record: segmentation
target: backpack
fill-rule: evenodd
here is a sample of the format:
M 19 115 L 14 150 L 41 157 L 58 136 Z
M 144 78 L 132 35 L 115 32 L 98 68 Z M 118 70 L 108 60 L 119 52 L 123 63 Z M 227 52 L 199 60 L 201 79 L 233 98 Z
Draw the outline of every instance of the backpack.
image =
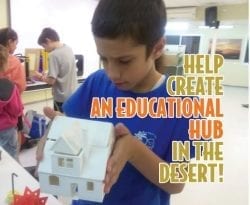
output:
M 40 138 L 44 135 L 46 128 L 46 119 L 44 115 L 40 114 L 33 110 L 29 110 L 25 113 L 23 123 L 23 132 L 26 136 L 28 138 L 36 139 Z

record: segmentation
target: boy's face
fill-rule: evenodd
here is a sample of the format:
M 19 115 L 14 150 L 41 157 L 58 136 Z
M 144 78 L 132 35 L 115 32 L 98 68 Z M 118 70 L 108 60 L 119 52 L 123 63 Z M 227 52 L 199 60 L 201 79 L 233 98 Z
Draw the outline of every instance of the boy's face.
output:
M 16 49 L 18 42 L 18 40 L 9 40 L 8 42 L 8 46 L 7 47 L 10 54 L 13 54 Z
M 150 90 L 157 81 L 156 75 L 159 75 L 155 69 L 155 65 L 154 64 L 155 58 L 152 54 L 146 59 L 146 45 L 139 45 L 133 42 L 132 40 L 123 38 L 111 39 L 101 38 L 95 37 L 96 47 L 97 45 L 97 51 L 101 59 L 105 70 L 108 76 L 118 89 L 123 90 L 128 90 L 136 92 L 146 92 Z
M 55 49 L 55 47 L 53 41 L 52 41 L 49 39 L 47 39 L 46 43 L 42 43 L 42 47 L 46 50 L 44 51 L 50 52 Z

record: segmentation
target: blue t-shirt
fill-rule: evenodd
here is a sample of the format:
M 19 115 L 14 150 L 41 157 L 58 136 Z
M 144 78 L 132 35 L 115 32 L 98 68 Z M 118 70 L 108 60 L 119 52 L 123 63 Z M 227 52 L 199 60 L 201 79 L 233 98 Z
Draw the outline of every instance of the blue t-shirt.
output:
M 146 145 L 156 154 L 164 160 L 168 162 L 172 161 L 171 141 L 184 141 L 189 140 L 188 133 L 189 119 L 183 118 L 153 118 L 149 117 L 143 118 L 136 116 L 132 118 L 117 118 L 115 114 L 111 117 L 103 118 L 94 120 L 108 121 L 113 123 L 114 125 L 121 121 L 126 126 L 127 126 L 131 133 Z M 105 98 L 112 97 L 114 105 L 114 114 L 116 105 L 114 100 L 118 97 L 133 97 L 131 98 L 145 97 L 149 99 L 153 97 L 170 97 L 166 90 L 166 82 L 154 90 L 146 93 L 135 93 L 131 91 L 124 91 L 117 89 L 107 76 L 104 70 L 99 70 L 88 77 L 86 80 L 72 96 L 64 103 L 63 108 L 64 112 L 68 116 L 79 118 L 90 119 L 91 104 L 93 97 L 103 97 Z M 148 180 L 128 162 L 120 174 L 118 181 L 114 184 L 109 194 L 105 195 L 104 200 L 102 204 L 107 205 L 168 205 L 169 203 L 170 195 L 159 188 Z M 73 202 L 73 205 L 100 204 L 100 203 L 87 202 L 85 201 L 79 200 Z M 194 156 L 192 152 L 190 156 Z

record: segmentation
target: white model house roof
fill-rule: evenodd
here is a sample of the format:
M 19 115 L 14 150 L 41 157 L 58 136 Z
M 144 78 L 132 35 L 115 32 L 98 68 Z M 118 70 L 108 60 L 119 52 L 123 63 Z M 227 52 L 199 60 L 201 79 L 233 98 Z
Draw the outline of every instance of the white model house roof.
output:
M 55 153 L 58 153 L 72 155 L 77 155 L 81 151 L 83 147 L 85 148 L 89 146 L 88 140 L 87 131 L 82 129 L 80 124 L 76 121 L 74 121 L 67 127 L 65 128 L 61 134 L 61 136 L 56 141 L 52 149 Z
M 78 144 L 71 143 L 66 139 L 68 138 L 62 137 L 60 138 L 59 138 L 51 149 L 56 153 L 58 153 L 70 155 L 75 155 L 79 154 L 79 153 L 81 150 L 81 146 L 78 146 L 81 144 L 76 145 Z
M 114 129 L 112 123 L 87 120 L 73 118 L 62 116 L 57 116 L 53 121 L 49 132 L 47 141 L 45 145 L 44 152 L 44 157 L 39 166 L 39 172 L 46 173 L 52 173 L 51 156 L 55 153 L 60 154 L 73 155 L 78 153 L 81 148 L 84 151 L 84 149 L 89 148 L 89 153 L 88 158 L 84 160 L 83 165 L 82 171 L 80 176 L 75 176 L 77 179 L 78 177 L 96 180 L 103 180 L 105 176 L 106 171 L 106 167 L 107 161 L 109 157 L 112 144 L 114 137 Z M 72 129 L 72 124 L 77 123 L 82 131 L 82 137 L 76 137 L 78 140 L 69 140 L 68 138 L 72 139 L 74 136 L 80 136 L 76 133 L 68 134 L 67 131 Z M 78 145 L 74 145 L 75 142 Z M 73 150 L 76 148 L 76 151 Z M 78 142 L 83 141 L 85 142 Z
M 62 116 L 57 116 L 53 121 L 50 131 L 48 135 L 48 139 L 55 140 L 56 140 L 62 136 L 63 132 L 65 132 L 65 130 L 70 131 L 72 130 L 72 124 L 78 124 L 81 128 L 82 130 L 87 132 L 88 136 L 91 136 L 91 139 L 89 139 L 89 143 L 91 146 L 104 147 L 108 146 L 110 137 L 105 133 L 109 133 L 110 127 L 113 124 L 106 122 L 102 122 L 87 120 L 68 117 Z

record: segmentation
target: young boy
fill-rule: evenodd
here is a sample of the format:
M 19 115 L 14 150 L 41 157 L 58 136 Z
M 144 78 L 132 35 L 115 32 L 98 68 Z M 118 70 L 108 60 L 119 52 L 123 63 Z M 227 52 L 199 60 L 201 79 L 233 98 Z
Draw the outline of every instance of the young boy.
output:
M 172 149 L 171 144 L 173 140 L 182 141 L 188 140 L 188 119 L 180 118 L 170 118 L 164 117 L 154 118 L 149 115 L 143 118 L 136 115 L 133 117 L 121 117 L 117 116 L 120 111 L 116 109 L 119 99 L 136 99 L 141 98 L 149 100 L 169 97 L 166 88 L 166 77 L 158 72 L 155 67 L 155 61 L 162 55 L 164 44 L 164 36 L 166 20 L 166 9 L 162 0 L 138 0 L 134 1 L 118 0 L 100 0 L 93 17 L 92 22 L 92 30 L 97 48 L 97 51 L 102 59 L 104 70 L 99 70 L 88 77 L 83 84 L 63 105 L 64 112 L 68 116 L 79 118 L 100 120 L 112 122 L 115 126 L 116 141 L 113 150 L 112 154 L 108 161 L 104 186 L 104 190 L 106 194 L 102 204 L 107 205 L 168 205 L 170 200 L 170 194 L 178 193 L 182 191 L 184 184 L 178 183 L 159 183 L 159 163 L 172 162 Z M 93 109 L 94 104 L 93 100 L 100 99 L 112 99 L 113 105 L 113 115 L 102 116 L 95 113 Z M 81 200 L 74 200 L 72 205 L 100 204 Z M 45 111 L 52 116 L 52 111 L 48 112 L 48 107 Z
M 16 127 L 18 119 L 18 116 L 20 116 L 23 110 L 23 107 L 18 89 L 16 85 L 6 78 L 2 77 L 0 77 L 0 131 L 0 146 L 2 146 L 13 158 L 17 158 L 17 132 Z M 7 67 L 7 63 L 9 54 L 7 49 L 4 46 L 0 45 L 0 73 L 6 71 Z
M 50 28 L 44 28 L 38 39 L 38 44 L 42 46 L 49 54 L 49 68 L 47 76 L 37 72 L 36 75 L 40 80 L 52 85 L 52 92 L 54 100 L 54 109 L 63 112 L 62 107 L 63 102 L 71 95 L 76 88 L 77 84 L 76 68 L 75 59 L 72 49 L 68 46 L 60 42 L 60 39 L 58 34 L 54 29 Z

